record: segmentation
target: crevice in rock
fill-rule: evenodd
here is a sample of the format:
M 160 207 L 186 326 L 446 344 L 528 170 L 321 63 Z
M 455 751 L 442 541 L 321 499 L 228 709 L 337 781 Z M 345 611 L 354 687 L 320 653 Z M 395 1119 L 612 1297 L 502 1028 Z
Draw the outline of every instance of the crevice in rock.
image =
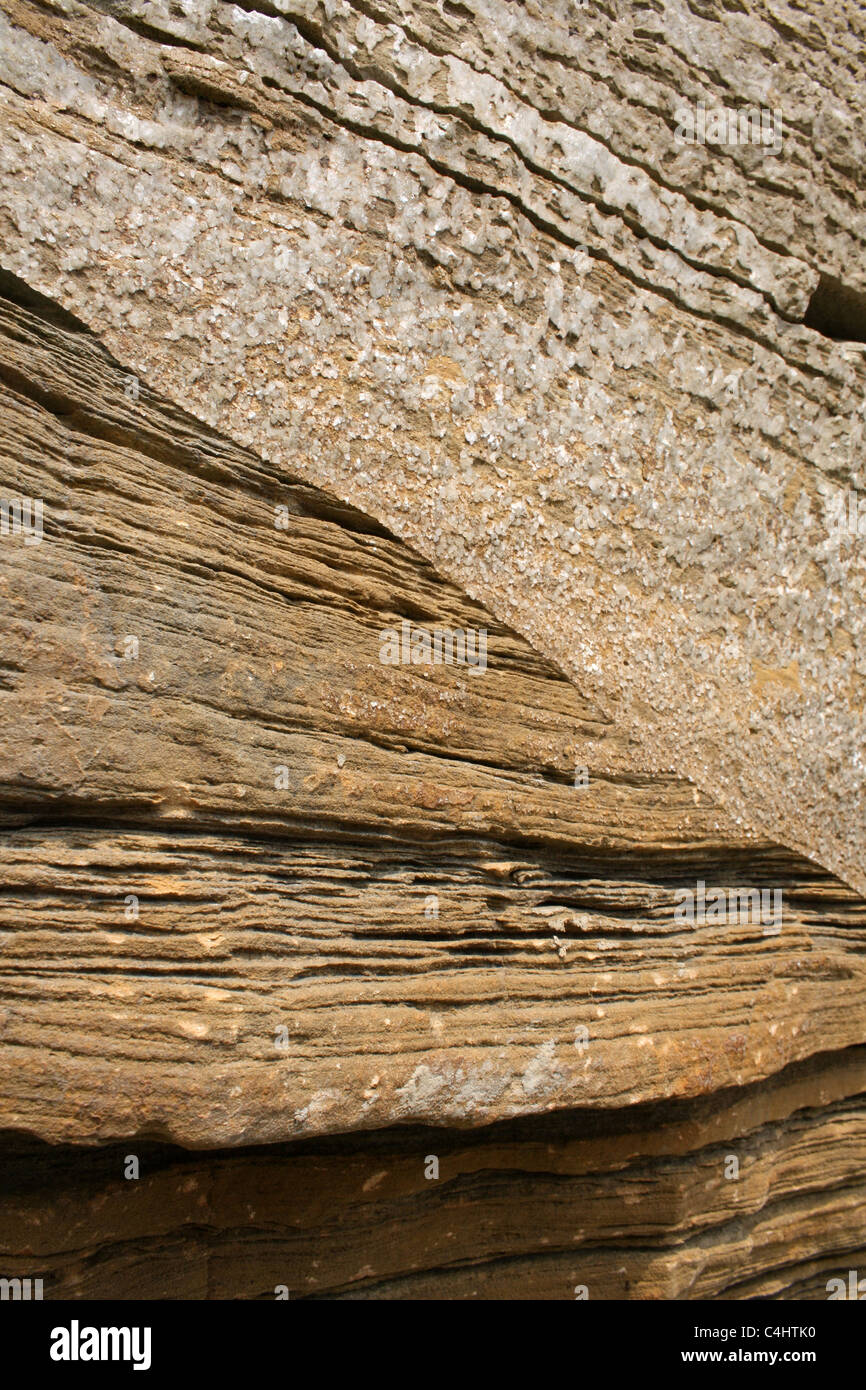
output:
M 866 292 L 845 285 L 839 278 L 822 273 L 819 282 L 811 298 L 804 319 L 804 324 L 828 339 L 866 343 Z
M 94 336 L 86 324 L 54 300 L 42 294 L 10 271 L 0 266 L 0 296 L 22 308 L 26 309 L 54 326 L 67 332 L 87 334 L 90 338 Z

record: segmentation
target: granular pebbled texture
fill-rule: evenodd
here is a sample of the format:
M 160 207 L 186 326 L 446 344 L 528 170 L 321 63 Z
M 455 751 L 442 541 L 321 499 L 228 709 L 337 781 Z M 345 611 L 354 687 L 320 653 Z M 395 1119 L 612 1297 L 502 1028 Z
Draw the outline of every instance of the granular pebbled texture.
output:
M 432 4 L 194 3 L 0 2 L 0 264 L 90 325 L 129 371 L 274 464 L 333 490 L 385 523 L 564 670 L 617 727 L 648 771 L 677 769 L 749 827 L 804 853 L 866 890 L 864 579 L 866 536 L 829 534 L 826 499 L 846 489 L 863 504 L 866 363 L 861 343 L 830 340 L 803 324 L 820 276 L 866 292 L 862 115 L 865 21 L 856 5 L 714 7 L 519 7 L 494 0 L 447 14 Z M 785 131 L 781 152 L 677 145 L 675 112 L 698 101 L 778 110 Z

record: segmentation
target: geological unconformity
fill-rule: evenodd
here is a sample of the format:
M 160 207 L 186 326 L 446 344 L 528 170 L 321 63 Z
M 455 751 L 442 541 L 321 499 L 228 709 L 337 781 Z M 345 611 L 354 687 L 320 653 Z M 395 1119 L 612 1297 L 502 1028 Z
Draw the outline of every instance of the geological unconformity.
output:
M 858 1298 L 866 1262 L 866 862 L 863 477 L 866 318 L 859 115 L 866 33 L 848 6 L 778 15 L 748 7 L 736 20 L 666 2 L 663 35 L 648 32 L 647 12 L 394 3 L 384 15 L 337 0 L 180 7 L 166 0 L 0 0 L 0 512 L 0 1276 L 51 1298 Z M 728 74 L 737 74 L 739 112 L 772 105 L 773 126 L 734 123 Z
M 864 901 L 838 877 L 739 826 L 685 778 L 644 771 L 635 742 L 551 664 L 377 523 L 199 425 L 145 385 L 131 398 L 125 373 L 93 336 L 34 307 L 22 286 L 0 303 L 0 428 L 16 494 L 44 500 L 44 537 L 34 546 L 23 533 L 2 538 L 5 564 L 0 797 L 4 829 L 4 1126 L 58 1142 L 111 1142 L 139 1132 L 201 1147 L 261 1143 L 396 1124 L 474 1125 L 556 1108 L 625 1106 L 753 1084 L 810 1055 L 860 1044 L 864 999 Z M 416 660 L 383 662 L 382 633 L 402 634 L 473 633 L 475 664 Z
M 685 779 L 642 772 L 635 743 L 543 657 L 376 523 L 203 427 L 141 382 L 138 391 L 95 339 L 8 280 L 0 309 L 0 445 L 10 493 L 43 500 L 43 535 L 12 527 L 4 537 L 0 941 L 3 1194 L 0 1198 L 0 1258 L 8 1280 L 40 1279 L 44 1297 L 832 1298 L 864 1257 L 866 1093 L 862 1040 L 866 903 L 837 877 L 740 827 Z M 417 631 L 484 636 L 485 665 L 418 659 Z M 383 662 L 382 632 L 399 636 L 396 662 Z
M 641 9 L 579 10 L 561 0 L 528 9 L 492 0 L 447 12 L 423 0 L 375 13 L 342 0 L 268 0 L 268 4 L 174 6 L 168 0 L 0 1 L 0 174 L 8 201 L 1 265 L 93 328 L 132 375 L 288 473 L 333 490 L 400 535 L 564 671 L 632 745 L 619 771 L 675 769 L 761 835 L 810 857 L 866 892 L 866 797 L 863 792 L 866 554 L 861 535 L 835 525 L 840 498 L 865 495 L 866 320 L 862 119 L 866 35 L 857 6 L 813 0 L 808 13 L 749 5 L 738 16 L 668 0 L 655 31 Z M 773 143 L 717 144 L 720 112 L 771 113 Z M 695 141 L 680 118 L 693 113 Z

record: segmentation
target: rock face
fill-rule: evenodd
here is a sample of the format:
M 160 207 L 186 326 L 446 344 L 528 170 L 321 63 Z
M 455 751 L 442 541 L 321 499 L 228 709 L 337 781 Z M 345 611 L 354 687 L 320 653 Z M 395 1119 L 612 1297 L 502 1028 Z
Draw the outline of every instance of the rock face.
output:
M 316 6 L 0 0 L 0 167 L 9 196 L 0 218 L 0 863 L 0 1146 L 9 1180 L 0 1202 L 0 1275 L 44 1275 L 49 1297 L 389 1297 L 816 1298 L 865 1251 L 866 1043 L 863 582 L 866 535 L 828 525 L 834 495 L 859 518 L 866 372 L 861 137 L 853 121 L 862 14 L 665 9 L 663 52 L 649 61 L 657 19 L 569 7 Z M 747 99 L 779 109 L 780 150 L 677 144 L 677 109 L 708 97 L 711 37 Z M 790 43 L 770 88 L 770 38 L 782 28 Z
M 461 1133 L 406 1129 L 225 1153 L 192 1153 L 140 1141 L 76 1153 L 18 1141 L 5 1149 L 1 1256 L 7 1275 L 43 1274 L 45 1298 L 301 1298 L 660 1299 L 820 1299 L 866 1257 L 863 1151 L 866 1140 L 866 1050 L 859 1048 L 840 1059 L 791 1068 L 772 1083 L 707 1099 L 609 1112 L 571 1112 Z M 133 1157 L 141 1164 L 139 1180 L 124 1180 Z
M 529 9 L 494 0 L 445 13 L 431 3 L 355 7 L 341 0 L 182 4 L 161 0 L 47 0 L 41 4 L 0 3 L 0 179 L 12 192 L 1 225 L 4 267 L 82 318 L 129 370 L 260 456 L 363 507 L 553 659 L 641 747 L 644 772 L 675 768 L 764 834 L 807 853 L 866 892 L 863 544 L 832 532 L 833 503 L 863 502 L 866 280 L 862 114 L 865 20 L 855 3 L 741 10 L 671 3 L 658 15 L 552 1 Z M 773 146 L 690 144 L 677 134 L 700 109 L 764 108 L 773 118 Z

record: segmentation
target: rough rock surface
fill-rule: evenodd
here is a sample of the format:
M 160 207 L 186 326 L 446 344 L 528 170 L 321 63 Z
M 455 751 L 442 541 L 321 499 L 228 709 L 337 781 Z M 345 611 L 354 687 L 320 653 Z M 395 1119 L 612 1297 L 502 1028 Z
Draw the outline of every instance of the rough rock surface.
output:
M 483 0 L 472 7 L 386 0 L 374 7 L 335 0 L 97 0 L 2 0 L 0 8 L 0 177 L 11 195 L 0 217 L 4 267 L 82 317 L 130 370 L 261 456 L 361 504 L 557 663 L 620 729 L 639 740 L 645 772 L 676 768 L 745 822 L 866 889 L 864 766 L 864 551 L 861 537 L 829 534 L 828 497 L 850 491 L 862 505 L 866 403 L 866 282 L 862 107 L 866 45 L 863 12 L 855 3 L 704 5 L 526 5 Z M 781 148 L 677 144 L 678 111 L 698 104 L 771 108 L 781 122 Z
M 0 535 L 0 1125 L 0 1274 L 45 1275 L 48 1297 L 320 1297 L 524 1297 L 817 1298 L 866 1251 L 862 1176 L 866 1154 L 866 815 L 862 794 L 864 537 L 828 534 L 826 497 L 862 493 L 866 315 L 861 134 L 855 120 L 864 22 L 853 8 L 637 9 L 377 3 L 0 2 L 0 496 L 42 500 L 44 536 Z M 785 117 L 781 153 L 676 146 L 673 112 L 699 98 L 769 104 Z M 382 664 L 383 633 L 406 625 L 487 632 L 486 668 Z M 676 904 L 697 883 L 722 894 L 779 893 L 781 920 L 682 920 Z
M 0 999 L 1 1258 L 5 1277 L 42 1277 L 49 1297 L 304 1297 L 671 1298 L 822 1297 L 866 1247 L 862 1177 L 866 1124 L 863 1030 L 866 905 L 847 885 L 787 850 L 747 834 L 685 780 L 628 770 L 639 751 L 544 660 L 375 523 L 211 433 L 144 388 L 132 402 L 126 375 L 92 338 L 7 276 L 0 311 L 0 456 L 16 491 L 44 497 L 62 524 L 39 544 L 5 536 L 2 585 Z M 488 629 L 488 669 L 382 665 L 380 632 L 403 618 Z M 779 929 L 676 921 L 676 892 L 701 878 L 727 890 L 770 883 L 784 894 Z M 586 785 L 573 785 L 576 741 L 593 750 Z M 293 1140 L 293 1147 L 217 1153 L 212 1149 Z M 195 1158 L 154 1140 L 207 1150 Z
M 495 1125 L 471 1133 L 406 1129 L 223 1154 L 191 1153 L 139 1141 L 75 1153 L 19 1140 L 4 1147 L 4 1182 L 0 1205 L 0 1260 L 8 1277 L 42 1275 L 46 1298 L 272 1298 L 649 1299 L 827 1299 L 829 1283 L 866 1261 L 866 1061 L 862 1047 L 837 1060 L 824 1058 L 788 1070 L 771 1083 L 705 1099 L 602 1113 L 581 1111 Z M 131 1157 L 140 1164 L 137 1181 L 126 1180 Z
M 641 775 L 639 751 L 549 664 L 374 523 L 265 465 L 144 391 L 130 401 L 124 374 L 89 334 L 62 328 L 7 298 L 0 306 L 0 443 L 17 491 L 42 498 L 53 523 L 38 546 L 19 535 L 4 538 L 0 807 L 4 816 L 0 1040 L 8 1065 L 2 1124 L 57 1140 L 110 1140 L 143 1131 L 194 1145 L 238 1144 L 403 1122 L 470 1123 L 576 1105 L 616 1106 L 746 1084 L 805 1056 L 862 1042 L 866 984 L 866 906 L 844 883 L 787 851 L 743 834 L 717 806 L 682 779 Z M 381 634 L 404 622 L 487 631 L 487 667 L 382 664 Z M 701 881 L 726 893 L 748 887 L 782 892 L 782 921 L 696 922 L 676 920 L 677 891 Z M 590 749 L 585 786 L 573 784 L 576 751 Z

